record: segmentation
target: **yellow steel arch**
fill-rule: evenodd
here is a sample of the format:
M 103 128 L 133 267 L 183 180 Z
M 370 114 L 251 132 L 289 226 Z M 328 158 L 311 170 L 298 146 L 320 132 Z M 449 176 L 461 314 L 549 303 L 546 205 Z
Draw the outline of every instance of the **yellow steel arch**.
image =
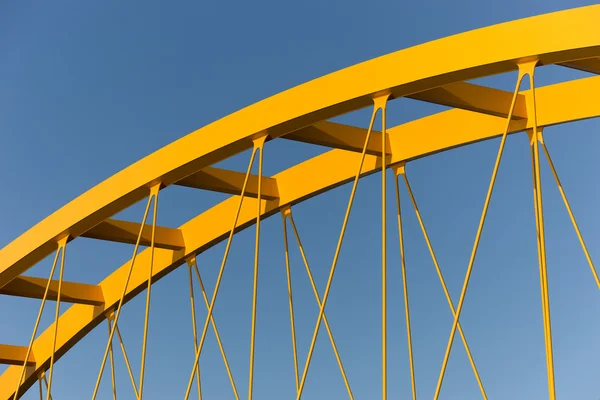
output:
M 502 133 L 503 122 L 502 118 L 460 110 L 450 110 L 389 129 L 392 157 L 391 164 L 416 159 L 427 155 L 495 137 Z M 341 150 L 333 150 L 304 162 L 274 176 L 277 181 L 280 199 L 264 202 L 263 218 L 276 213 L 283 207 L 303 201 L 347 182 L 352 178 L 359 154 Z M 186 248 L 179 250 L 155 249 L 154 278 L 159 279 L 183 263 L 188 256 L 203 251 L 224 239 L 229 231 L 229 221 L 221 216 L 234 214 L 237 196 L 233 196 L 196 217 L 180 227 Z M 536 89 L 539 104 L 538 119 L 541 126 L 547 126 L 600 116 L 600 102 L 593 101 L 600 88 L 600 77 L 593 77 Z M 114 308 L 121 295 L 122 282 L 129 266 L 128 261 L 99 284 L 104 297 L 104 305 L 93 306 L 77 304 L 70 307 L 59 319 L 60 328 L 56 353 L 58 358 L 88 333 L 92 329 L 105 319 L 105 312 Z M 33 349 L 36 364 L 28 369 L 24 386 L 28 387 L 35 382 L 37 372 L 45 369 L 51 356 L 52 325 L 36 339 Z M 130 299 L 145 288 L 150 261 L 149 250 L 139 254 L 128 289 L 126 299 Z M 21 367 L 11 366 L 0 378 L 0 398 L 10 398 Z M 239 229 L 245 228 L 254 223 L 256 199 L 247 199 L 241 211 Z M 380 158 L 372 155 L 367 157 L 363 171 L 365 175 L 376 172 Z M 531 125 L 526 120 L 515 124 L 510 133 L 522 131 Z M 429 140 L 421 140 L 426 133 Z
M 600 5 L 539 16 L 473 31 L 428 43 L 375 59 L 320 78 L 255 104 L 192 133 L 134 164 L 93 188 L 44 220 L 0 251 L 0 289 L 57 248 L 57 241 L 66 237 L 76 238 L 121 210 L 147 196 L 150 188 L 160 183 L 164 188 L 218 161 L 252 147 L 252 140 L 265 133 L 272 139 L 296 132 L 314 124 L 343 132 L 358 129 L 320 121 L 367 106 L 375 95 L 390 93 L 393 98 L 410 96 L 418 98 L 439 87 L 492 74 L 514 70 L 523 60 L 539 60 L 539 65 L 574 62 L 600 56 Z M 389 166 L 445 150 L 501 135 L 504 129 L 505 103 L 480 105 L 490 101 L 477 93 L 459 100 L 460 108 L 429 116 L 388 130 L 391 157 Z M 106 312 L 114 309 L 120 299 L 122 287 L 129 263 L 116 270 L 99 284 L 104 300 L 102 305 L 74 305 L 61 315 L 56 347 L 53 352 L 54 323 L 34 341 L 33 348 L 35 361 L 28 366 L 22 388 L 27 389 L 48 366 L 52 357 L 58 359 L 91 330 L 106 318 Z M 303 201 L 352 179 L 359 154 L 342 150 L 333 150 L 288 169 L 274 176 L 279 197 L 261 201 L 262 218 L 278 212 L 283 207 Z M 236 195 L 180 226 L 181 245 L 174 249 L 154 249 L 153 281 L 159 279 L 194 255 L 223 240 L 229 232 L 229 222 L 221 217 L 235 213 Z M 537 125 L 541 127 L 599 116 L 600 77 L 593 77 L 536 89 Z M 146 288 L 150 263 L 150 250 L 139 253 L 126 293 L 125 302 Z M 21 367 L 11 366 L 0 377 L 0 400 L 12 397 Z M 255 222 L 256 199 L 248 199 L 243 205 L 237 227 L 242 230 Z M 510 123 L 510 134 L 533 127 L 535 123 L 524 112 Z M 376 172 L 380 164 L 380 156 L 366 155 L 362 175 Z

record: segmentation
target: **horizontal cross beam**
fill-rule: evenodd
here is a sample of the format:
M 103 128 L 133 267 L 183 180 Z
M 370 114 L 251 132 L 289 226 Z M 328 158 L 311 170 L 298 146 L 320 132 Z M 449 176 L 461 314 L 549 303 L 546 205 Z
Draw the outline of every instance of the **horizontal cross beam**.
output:
M 0 344 L 0 364 L 11 365 L 23 365 L 27 354 L 28 347 L 3 344 Z M 33 353 L 34 352 L 30 352 L 29 357 L 27 361 L 27 365 L 31 366 L 35 365 L 35 359 Z
M 508 116 L 513 94 L 509 92 L 484 86 L 463 82 L 457 82 L 407 96 L 408 98 L 471 111 L 507 118 Z M 513 115 L 513 119 L 526 119 L 527 117 L 525 98 L 523 94 L 518 94 Z
M 591 73 L 598 74 L 600 75 L 600 57 L 595 57 L 597 58 L 582 59 L 559 64 L 559 65 L 578 70 Z
M 111 219 L 108 219 L 81 235 L 83 237 L 101 240 L 132 244 L 136 243 L 140 230 L 141 224 L 134 222 Z M 185 248 L 183 236 L 179 229 L 159 226 L 156 226 L 155 235 L 155 247 L 173 250 L 179 250 Z M 151 246 L 152 224 L 145 224 L 140 242 L 141 246 Z
M 241 172 L 209 167 L 208 167 L 175 183 L 175 185 L 183 186 L 225 193 L 237 195 L 240 195 L 245 180 L 246 174 Z M 277 182 L 274 178 L 268 177 L 262 177 L 261 197 L 267 200 L 274 200 L 279 198 Z M 250 174 L 244 195 L 250 197 L 258 198 L 258 176 Z
M 102 305 L 104 301 L 102 290 L 99 286 L 74 282 L 63 281 L 61 289 L 61 301 L 73 303 L 92 305 Z M 42 299 L 48 282 L 48 279 L 23 276 L 19 276 L 1 288 L 0 289 L 0 294 L 30 298 Z M 56 300 L 58 292 L 58 280 L 52 280 L 49 289 L 47 297 L 48 300 Z
M 367 130 L 362 128 L 349 126 L 326 121 L 322 121 L 285 135 L 283 138 L 290 140 L 357 152 L 362 152 L 365 143 Z M 382 142 L 381 131 L 373 130 L 369 139 L 366 152 L 368 154 L 380 156 L 382 152 Z M 391 155 L 389 141 L 386 146 L 386 153 Z

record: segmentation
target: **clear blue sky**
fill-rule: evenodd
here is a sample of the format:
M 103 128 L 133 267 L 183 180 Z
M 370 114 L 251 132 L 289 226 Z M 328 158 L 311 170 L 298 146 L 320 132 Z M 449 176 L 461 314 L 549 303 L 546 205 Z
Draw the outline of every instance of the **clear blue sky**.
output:
M 292 86 L 361 61 L 444 36 L 505 21 L 593 3 L 579 0 L 370 2 L 348 1 L 159 2 L 77 1 L 35 2 L 26 0 L 0 3 L 0 177 L 0 248 L 81 193 L 149 153 L 214 120 Z M 524 134 L 509 138 L 461 320 L 490 399 L 547 399 L 543 335 L 528 145 Z M 598 399 L 600 395 L 600 323 L 598 316 L 600 296 L 545 162 L 543 168 L 549 273 L 557 392 L 561 399 Z M 380 176 L 361 180 L 327 311 L 356 399 L 380 398 Z M 416 161 L 408 166 L 411 181 L 453 297 L 457 301 L 498 144 L 494 140 Z M 262 229 L 255 399 L 293 399 L 294 384 L 280 217 L 265 220 Z M 407 262 L 419 399 L 432 397 L 452 318 L 408 199 L 403 190 Z M 153 291 L 145 399 L 181 398 L 193 361 L 187 274 L 182 267 L 158 283 Z M 593 257 L 600 257 L 596 245 L 600 237 L 597 178 L 600 171 L 597 156 L 599 121 L 593 120 L 548 129 L 545 136 Z M 252 280 L 253 229 L 235 237 L 215 314 L 241 397 L 246 398 Z M 296 207 L 295 216 L 320 289 L 324 286 L 350 189 L 347 185 Z M 389 398 L 409 398 L 410 390 L 393 196 L 390 190 L 389 255 Z M 55 399 L 89 398 L 106 341 L 106 327 L 101 325 L 58 362 L 52 391 Z M 65 280 L 97 283 L 131 256 L 131 246 L 81 239 L 68 246 Z M 327 338 L 322 328 L 305 391 L 305 399 L 343 399 L 347 396 Z M 184 188 L 171 188 L 160 194 L 159 224 L 176 227 L 226 196 Z M 39 300 L 0 298 L 0 343 L 26 345 L 34 322 Z M 291 246 L 300 360 L 303 365 L 317 310 L 296 246 Z M 442 393 L 442 399 L 476 399 L 481 398 L 460 341 L 455 342 Z M 211 329 L 201 362 L 206 399 L 234 398 Z M 144 300 L 141 295 L 125 307 L 121 324 L 136 376 L 139 370 Z M 265 173 L 271 174 L 325 150 L 298 144 L 273 144 L 265 150 Z M 391 126 L 444 108 L 401 99 L 389 107 Z M 224 246 L 220 244 L 198 258 L 206 285 L 211 292 Z M 540 86 L 586 75 L 551 67 L 540 70 L 537 79 Z M 119 398 L 134 398 L 120 353 L 116 352 Z M 485 79 L 485 84 L 511 89 L 515 75 Z M 362 126 L 368 125 L 368 112 L 361 111 L 340 120 Z M 223 163 L 230 169 L 245 169 L 247 153 Z M 139 221 L 142 211 L 139 204 L 118 217 Z M 27 273 L 47 277 L 49 259 Z M 110 379 L 105 374 L 100 398 L 109 399 Z M 54 311 L 49 306 L 43 317 L 47 326 Z M 206 309 L 198 302 L 198 318 L 203 322 Z M 25 398 L 37 399 L 34 389 Z

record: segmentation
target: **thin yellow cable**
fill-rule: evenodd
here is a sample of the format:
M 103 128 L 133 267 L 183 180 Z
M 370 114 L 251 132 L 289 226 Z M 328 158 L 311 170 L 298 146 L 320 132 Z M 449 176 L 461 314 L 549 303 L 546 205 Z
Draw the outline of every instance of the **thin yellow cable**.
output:
M 321 307 L 321 302 L 315 282 L 303 247 L 290 209 L 289 218 L 293 228 L 300 253 L 308 275 L 318 306 Z M 354 398 L 346 373 L 340 356 L 336 345 L 325 311 L 323 314 L 323 322 L 325 326 L 341 373 L 350 399 L 354 400 Z
M 109 353 L 111 369 L 111 380 L 113 391 L 113 400 L 117 400 L 117 392 L 116 388 L 115 371 L 114 356 L 113 345 L 111 341 L 110 346 Z M 110 320 L 108 319 L 107 320 L 107 324 L 108 332 L 110 335 L 111 325 Z
M 548 150 L 544 142 L 541 131 L 540 134 L 540 142 L 558 186 L 558 188 L 575 230 L 593 275 L 599 289 L 600 289 L 600 280 L 586 245 L 575 218 L 563 187 Z
M 253 288 L 252 317 L 251 333 L 250 358 L 248 392 L 248 400 L 252 400 L 253 396 L 254 361 L 255 357 L 255 344 L 256 326 L 257 304 L 258 277 L 259 259 L 260 218 L 261 212 L 261 204 L 262 179 L 263 161 L 264 145 L 267 135 L 255 140 L 255 147 L 259 148 L 258 184 L 257 209 L 256 220 L 255 252 L 254 261 Z
M 386 197 L 387 190 L 386 185 L 386 170 L 387 166 L 386 147 L 387 140 L 386 131 L 386 112 L 387 96 L 381 107 L 382 131 L 381 135 L 382 139 L 381 167 L 382 189 L 382 242 L 382 257 L 381 274 L 382 296 L 382 400 L 387 400 L 387 267 L 386 263 L 387 259 L 387 229 L 386 220 L 387 216 Z
M 196 319 L 195 302 L 193 286 L 192 264 L 191 260 L 186 263 L 188 264 L 189 286 L 190 291 L 191 313 L 192 326 L 194 345 L 194 351 L 197 351 L 197 336 Z M 196 370 L 196 374 L 198 394 L 198 399 L 201 400 L 202 398 L 201 386 L 200 371 L 200 366 Z
M 51 388 L 53 377 L 54 368 L 54 364 L 56 345 L 56 340 L 58 332 L 58 324 L 60 313 L 60 304 L 62 287 L 64 268 L 65 257 L 66 247 L 68 236 L 59 241 L 59 246 L 61 250 L 61 264 L 59 270 L 59 276 L 57 296 L 56 302 L 55 317 L 52 347 L 52 351 L 50 360 L 48 384 L 46 400 L 51 400 Z
M 297 393 L 299 385 L 299 376 L 297 355 L 297 351 L 295 327 L 295 321 L 293 307 L 293 301 L 291 277 L 289 254 L 288 244 L 287 223 L 286 219 L 290 211 L 290 207 L 286 207 L 281 213 L 283 225 L 284 248 L 285 254 L 285 260 L 287 281 L 288 295 L 291 330 L 293 354 L 294 370 L 295 374 L 296 392 Z
M 414 195 L 406 174 L 404 171 L 403 177 L 419 223 L 437 273 L 441 283 L 449 306 L 452 313 L 453 318 L 455 317 L 456 313 L 452 300 L 436 256 L 431 243 Z M 487 396 L 467 341 L 467 340 L 459 320 L 457 328 L 465 349 L 470 363 L 475 376 L 483 398 L 487 400 Z
M 540 255 L 539 259 L 540 263 L 540 277 L 543 287 L 542 294 L 544 325 L 544 330 L 546 350 L 546 356 L 548 380 L 548 388 L 550 400 L 556 400 L 552 339 L 550 311 L 548 281 L 544 223 L 543 214 L 543 197 L 541 185 L 541 177 L 539 157 L 539 146 L 537 143 L 539 139 L 539 133 L 537 125 L 535 94 L 534 72 L 533 69 L 528 73 L 530 80 L 530 84 L 531 90 L 527 98 L 528 104 L 528 112 L 532 114 L 534 139 L 532 144 L 533 148 L 536 192 L 537 193 L 536 200 L 537 205 L 536 212 L 538 216 L 538 236 Z
M 136 398 L 138 397 L 138 391 L 136 383 L 133 374 L 132 370 L 122 337 L 118 325 L 115 325 L 115 331 L 117 335 L 120 345 L 124 358 L 128 372 Z
M 123 288 L 121 297 L 116 308 L 116 312 L 114 316 L 114 322 L 109 336 L 108 341 L 103 357 L 100 369 L 92 396 L 91 400 L 95 400 L 98 391 L 108 355 L 109 346 L 112 341 L 121 311 L 128 284 L 132 273 L 141 239 L 149 211 L 151 202 L 153 197 L 151 192 L 149 196 L 144 214 L 134 249 L 129 269 Z
M 401 262 L 401 268 L 403 284 L 403 293 L 405 310 L 405 314 L 407 334 L 407 340 L 408 352 L 410 369 L 412 396 L 413 400 L 416 400 L 417 396 L 413 356 L 412 340 L 409 307 L 409 299 L 407 281 L 405 258 L 401 210 L 400 193 L 398 179 L 396 174 L 394 181 L 395 181 L 396 197 L 399 243 Z M 404 168 L 404 165 L 399 168 Z
M 233 222 L 228 238 L 223 258 L 208 311 L 201 337 L 195 357 L 194 363 L 184 398 L 184 400 L 188 400 L 195 373 L 206 335 L 209 323 L 211 317 L 223 274 L 230 248 L 232 240 L 242 206 L 246 189 L 256 152 L 256 146 L 252 152 L 240 196 L 240 198 Z
M 20 387 L 24 377 L 28 360 L 30 356 L 35 338 L 39 325 L 43 311 L 47 298 L 54 274 L 58 259 L 59 253 L 61 248 L 59 245 L 56 251 L 54 260 L 52 265 L 50 274 L 38 313 L 32 334 L 21 371 L 16 387 L 14 397 L 13 395 L 13 400 L 17 400 Z
M 143 396 L 143 391 L 145 372 L 145 366 L 149 320 L 151 293 L 155 247 L 155 238 L 157 218 L 158 200 L 158 196 L 160 188 L 160 184 L 156 184 L 151 189 L 151 195 L 154 199 L 153 210 L 153 218 L 151 235 L 150 256 L 150 262 L 148 274 L 146 305 L 145 310 L 144 329 L 142 346 L 141 363 L 139 384 L 140 382 L 138 399 L 142 400 Z
M 373 110 L 363 149 L 361 153 L 357 172 L 354 181 L 342 226 L 331 267 L 321 306 L 313 333 L 311 343 L 299 387 L 297 400 L 300 400 L 306 379 L 319 330 L 328 298 L 332 282 L 343 241 L 344 235 L 348 221 L 361 172 L 363 165 L 366 152 L 374 123 L 375 117 L 380 105 L 380 101 L 387 101 L 388 94 L 383 97 L 374 99 L 375 104 Z
M 239 400 L 239 396 L 233 376 L 224 348 L 219 332 L 217 328 L 216 322 L 213 315 L 211 318 L 211 322 L 222 356 L 228 375 L 231 384 L 236 400 Z M 201 291 L 205 304 L 208 310 L 209 305 L 209 301 L 206 292 L 197 264 L 194 257 L 193 263 Z
M 466 292 L 471 274 L 480 239 L 487 213 L 497 174 L 505 145 L 521 82 L 524 75 L 523 69 L 531 63 L 519 64 L 519 73 L 515 89 L 513 94 L 509 111 L 506 121 L 506 127 L 502 136 L 501 140 L 485 201 L 473 246 L 458 304 L 456 309 L 456 313 L 451 330 L 446 349 L 434 396 L 434 400 L 438 400 L 441 389 L 447 365 L 459 319 L 462 309 Z

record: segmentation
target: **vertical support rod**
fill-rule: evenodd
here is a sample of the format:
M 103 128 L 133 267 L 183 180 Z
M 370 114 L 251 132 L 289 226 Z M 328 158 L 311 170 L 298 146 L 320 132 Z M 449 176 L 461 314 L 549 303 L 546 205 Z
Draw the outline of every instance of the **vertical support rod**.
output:
M 197 339 L 196 316 L 195 303 L 193 285 L 193 278 L 192 271 L 193 265 L 191 260 L 188 260 L 187 263 L 188 267 L 189 283 L 190 296 L 191 308 L 191 315 L 192 327 L 194 346 L 194 350 L 196 353 L 198 345 Z M 200 365 L 196 370 L 196 374 L 198 394 L 198 399 L 202 400 L 201 384 L 200 371 Z
M 60 245 L 58 245 L 53 262 L 51 269 L 50 274 L 44 293 L 38 314 L 36 320 L 32 334 L 27 351 L 25 356 L 23 365 L 17 382 L 14 396 L 12 400 L 17 400 L 20 387 L 24 377 L 28 360 L 30 356 L 35 338 L 47 298 L 51 282 L 54 275 L 58 259 L 59 254 L 61 249 Z
M 387 262 L 387 228 L 386 221 L 387 217 L 386 208 L 386 197 L 387 193 L 386 180 L 387 159 L 386 152 L 387 143 L 386 122 L 386 107 L 389 94 L 377 100 L 381 109 L 382 132 L 381 135 L 382 139 L 381 168 L 382 181 L 381 185 L 382 191 L 382 257 L 381 274 L 382 296 L 382 378 L 382 400 L 387 400 Z
M 48 391 L 49 387 L 48 381 L 45 373 L 42 373 L 42 378 L 45 384 L 46 388 L 47 392 Z M 52 397 L 50 393 L 49 396 L 49 400 L 52 400 Z
M 555 387 L 553 355 L 548 282 L 545 239 L 545 234 L 543 212 L 543 199 L 541 184 L 541 178 L 538 140 L 539 142 L 541 130 L 537 125 L 534 72 L 535 64 L 529 66 L 527 72 L 530 82 L 530 90 L 526 98 L 527 111 L 529 118 L 533 123 L 533 129 L 527 131 L 531 138 L 530 143 L 532 148 L 533 162 L 534 186 L 535 184 L 534 195 L 537 231 L 538 251 L 538 258 L 540 269 L 541 294 L 542 300 L 542 309 L 544 325 L 545 347 L 547 370 L 549 399 L 556 400 Z
M 98 392 L 103 373 L 108 355 L 109 347 L 114 335 L 115 330 L 117 326 L 128 285 L 129 283 L 137 255 L 141 239 L 149 211 L 153 195 L 150 192 L 144 214 L 134 249 L 128 273 L 123 286 L 122 294 L 117 306 L 113 324 L 108 340 L 103 357 L 93 393 L 91 399 L 95 400 Z
M 290 208 L 288 217 L 294 232 L 298 247 L 305 266 L 310 283 L 318 306 L 321 307 L 321 301 L 305 252 Z M 350 400 L 354 400 L 353 394 L 338 350 L 327 317 L 327 315 L 324 311 L 323 316 L 323 322 L 329 337 L 338 365 L 346 387 Z
M 236 400 L 239 400 L 239 396 L 233 376 L 228 361 L 220 335 L 215 322 L 214 316 L 211 316 L 211 323 L 213 327 L 219 348 L 221 352 L 222 356 L 228 375 Z M 209 301 L 206 292 L 199 270 L 195 257 L 191 259 L 199 284 L 204 301 L 208 310 L 209 305 Z
M 401 263 L 401 269 L 403 285 L 403 292 L 405 311 L 405 315 L 407 335 L 407 341 L 409 361 L 412 393 L 413 400 L 417 400 L 413 353 L 412 341 L 409 306 L 409 299 L 406 270 L 404 246 L 403 231 L 401 212 L 400 192 L 398 178 L 400 174 L 404 175 L 404 162 L 401 165 L 394 167 L 394 177 L 396 194 L 397 214 L 399 240 L 399 244 Z
M 148 273 L 147 292 L 144 325 L 144 329 L 142 346 L 141 363 L 139 385 L 139 394 L 138 399 L 141 400 L 143 397 L 143 391 L 145 371 L 145 366 L 147 343 L 149 320 L 151 293 L 155 247 L 155 236 L 157 220 L 158 196 L 161 184 L 159 183 L 151 187 L 151 198 L 154 197 L 153 206 L 153 218 L 151 235 L 150 256 L 150 263 Z
M 43 395 L 42 381 L 41 376 L 38 378 L 39 390 L 39 394 L 40 400 L 44 400 Z
M 66 246 L 68 240 L 68 236 L 66 236 L 59 240 L 59 250 L 61 250 L 61 261 L 59 271 L 59 278 L 55 314 L 55 318 L 52 347 L 52 351 L 50 360 L 49 373 L 47 393 L 46 399 L 49 400 L 51 392 L 51 387 L 53 379 L 54 365 L 56 345 L 56 340 L 58 332 L 59 319 L 60 313 L 60 305 L 62 286 L 64 269 Z
M 418 221 L 420 226 L 429 251 L 445 295 L 453 317 L 455 317 L 456 313 L 452 300 L 436 256 L 431 243 L 414 195 L 405 170 L 403 170 L 402 175 Z M 460 320 L 456 326 L 462 341 L 476 379 L 482 395 L 483 399 L 487 400 L 487 395 L 484 388 L 465 335 L 462 328 Z
M 551 157 L 543 139 L 542 132 L 539 132 L 539 141 L 545 153 L 546 157 L 555 179 L 560 193 L 579 240 L 597 285 L 600 290 L 600 280 L 580 230 L 562 185 Z
M 228 238 L 224 254 L 211 301 L 208 310 L 208 312 L 196 353 L 194 363 L 184 398 L 184 400 L 188 400 L 195 373 L 203 346 L 211 316 L 213 311 L 224 270 L 233 237 L 243 203 L 245 193 L 257 149 L 255 147 L 252 151 L 248 167 L 242 188 L 238 205 L 230 232 Z
M 114 351 L 113 353 L 113 344 L 111 341 L 110 345 L 109 352 L 111 371 L 111 380 L 113 392 L 113 400 L 117 400 L 117 394 L 115 376 Z M 111 323 L 109 319 L 107 319 L 107 322 L 108 334 L 110 334 L 111 328 Z
M 287 223 L 286 219 L 291 212 L 291 208 L 287 205 L 281 212 L 283 227 L 284 247 L 288 294 L 289 309 L 290 317 L 291 333 L 292 343 L 293 359 L 295 376 L 296 390 L 296 395 L 299 387 L 299 376 L 297 354 L 296 336 L 295 327 L 295 321 L 293 307 L 293 302 L 292 287 L 288 244 Z
M 519 64 L 519 73 L 515 89 L 513 94 L 509 111 L 506 122 L 506 127 L 502 136 L 494 167 L 490 181 L 481 216 L 473 246 L 462 289 L 448 341 L 434 396 L 434 400 L 438 400 L 441 389 L 446 368 L 456 331 L 473 266 L 477 252 L 491 197 L 506 141 L 520 86 L 525 73 L 524 69 L 531 63 Z M 535 65 L 536 62 L 530 62 Z
M 259 256 L 260 222 L 262 201 L 261 197 L 264 144 L 267 136 L 265 135 L 254 140 L 254 146 L 259 150 L 258 181 L 257 212 L 256 217 L 256 229 L 255 248 L 254 265 L 253 288 L 252 317 L 250 355 L 249 379 L 248 388 L 248 400 L 252 400 L 253 394 L 254 361 L 255 357 L 255 343 L 256 325 L 257 303 L 258 278 Z
M 344 236 L 352 206 L 358 183 L 361 173 L 367 148 L 373 127 L 376 114 L 380 106 L 381 97 L 374 99 L 374 106 L 368 130 L 358 166 L 346 211 L 331 267 L 327 283 L 318 316 L 313 333 L 311 343 L 299 387 L 297 400 L 300 400 L 310 364 L 321 322 L 323 318 L 324 311 L 328 298 L 332 282 L 343 241 Z M 384 95 L 386 100 L 389 95 Z

